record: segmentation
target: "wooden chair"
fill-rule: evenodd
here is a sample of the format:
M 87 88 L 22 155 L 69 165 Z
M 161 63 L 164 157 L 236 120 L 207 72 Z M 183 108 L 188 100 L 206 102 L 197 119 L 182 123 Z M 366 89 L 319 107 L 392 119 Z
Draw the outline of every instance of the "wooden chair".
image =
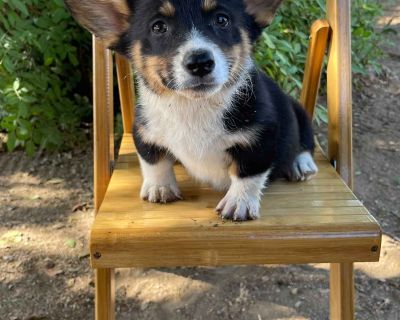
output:
M 328 71 L 329 139 L 329 154 L 327 158 L 319 148 L 315 155 L 320 171 L 314 180 L 302 183 L 289 183 L 281 181 L 272 184 L 263 198 L 261 220 L 243 223 L 224 222 L 214 213 L 213 209 L 222 195 L 207 188 L 198 186 L 189 179 L 181 167 L 176 167 L 177 179 L 186 200 L 168 205 L 150 204 L 139 199 L 139 190 L 142 179 L 131 135 L 132 122 L 134 117 L 134 90 L 129 62 L 116 54 L 119 88 L 123 116 L 124 134 L 117 162 L 114 158 L 113 133 L 113 71 L 112 53 L 105 48 L 100 40 L 94 38 L 94 157 L 95 209 L 97 213 L 91 232 L 90 250 L 92 266 L 96 271 L 96 320 L 114 320 L 114 268 L 140 267 L 248 265 L 252 264 L 331 263 L 330 278 L 330 319 L 354 319 L 354 306 L 353 262 L 379 261 L 381 234 L 380 226 L 352 193 L 353 180 L 352 139 L 350 16 L 350 0 L 327 0 L 328 20 L 319 20 L 313 24 L 301 101 L 309 113 L 313 114 L 326 48 L 329 43 Z

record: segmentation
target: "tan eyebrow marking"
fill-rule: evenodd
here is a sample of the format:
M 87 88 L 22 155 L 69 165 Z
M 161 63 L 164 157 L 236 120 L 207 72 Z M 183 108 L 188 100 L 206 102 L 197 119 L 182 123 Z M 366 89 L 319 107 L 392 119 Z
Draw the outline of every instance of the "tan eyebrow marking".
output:
M 173 17 L 175 14 L 175 8 L 171 2 L 167 0 L 168 1 L 164 1 L 163 5 L 160 7 L 159 12 L 163 15 L 169 17 Z
M 203 0 L 202 5 L 202 9 L 206 12 L 211 11 L 215 9 L 216 9 L 217 5 L 217 0 Z

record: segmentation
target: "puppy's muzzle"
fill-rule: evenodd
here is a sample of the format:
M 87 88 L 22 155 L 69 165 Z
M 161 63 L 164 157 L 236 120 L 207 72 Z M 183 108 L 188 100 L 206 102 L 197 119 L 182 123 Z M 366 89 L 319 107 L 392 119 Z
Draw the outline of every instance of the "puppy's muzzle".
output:
M 211 51 L 205 50 L 199 50 L 192 52 L 188 53 L 183 60 L 184 66 L 188 73 L 193 76 L 202 78 L 208 75 L 214 71 L 215 67 L 215 60 L 213 55 Z

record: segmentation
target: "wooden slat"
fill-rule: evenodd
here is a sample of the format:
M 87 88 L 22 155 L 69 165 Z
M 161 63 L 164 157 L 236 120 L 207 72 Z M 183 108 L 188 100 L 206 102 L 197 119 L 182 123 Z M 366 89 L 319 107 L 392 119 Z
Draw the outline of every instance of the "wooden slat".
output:
M 212 191 L 209 187 L 199 185 L 189 178 L 181 166 L 176 167 L 177 179 L 185 200 L 166 205 L 152 204 L 138 198 L 142 179 L 138 161 L 135 155 L 131 136 L 125 135 L 121 145 L 127 159 L 122 154 L 118 163 L 99 214 L 96 218 L 91 235 L 92 266 L 101 268 L 124 267 L 148 267 L 182 265 L 212 265 L 266 263 L 340 262 L 353 261 L 376 261 L 379 256 L 379 250 L 370 251 L 373 246 L 380 246 L 380 229 L 375 220 L 357 199 L 326 160 L 318 160 L 323 178 L 301 183 L 289 183 L 281 181 L 272 184 L 266 191 L 262 201 L 262 217 L 256 221 L 241 223 L 222 221 L 213 210 L 224 193 Z M 101 253 L 101 258 L 95 260 L 92 255 L 97 252 Z
M 134 82 L 133 80 L 131 66 L 128 60 L 122 56 L 116 53 L 116 62 L 118 82 L 119 91 L 121 106 L 122 117 L 123 123 L 124 133 L 132 133 L 134 117 L 135 115 L 135 101 Z
M 329 122 L 328 126 L 329 146 L 329 159 L 336 162 L 338 171 L 346 183 L 353 189 L 353 168 L 352 145 L 352 86 L 351 63 L 351 47 L 350 0 L 327 0 L 327 8 L 328 20 L 332 30 L 331 43 L 328 62 L 327 81 L 328 108 Z
M 327 47 L 330 28 L 327 20 L 316 20 L 311 27 L 311 33 L 304 76 L 300 102 L 305 108 L 311 119 L 313 119 L 320 83 L 324 59 Z
M 336 263 L 331 265 L 330 270 L 330 320 L 354 320 L 354 286 L 353 263 Z
M 296 263 L 324 263 L 333 261 L 340 262 L 346 262 L 352 259 L 358 261 L 377 261 L 379 257 L 376 253 L 369 253 L 372 245 L 379 245 L 378 241 L 371 241 L 374 237 L 375 233 L 360 233 L 358 238 L 354 236 L 347 238 L 341 233 L 304 234 L 296 237 L 287 237 L 277 232 L 274 236 L 267 234 L 254 234 L 250 232 L 240 235 L 235 233 L 225 237 L 221 228 L 216 228 L 215 236 L 207 238 L 195 234 L 191 237 L 191 241 L 181 240 L 178 235 L 168 234 L 169 237 L 153 239 L 151 233 L 146 237 L 135 239 L 129 233 L 119 234 L 114 234 L 113 241 L 109 241 L 110 235 L 105 232 L 97 235 L 99 243 L 92 244 L 92 250 L 96 250 L 102 253 L 102 257 L 98 259 L 92 259 L 92 266 L 97 267 L 101 266 L 136 267 L 200 266 L 205 264 L 210 266 L 277 263 L 283 264 Z
M 138 215 L 133 218 L 131 214 L 123 213 L 118 213 L 114 215 L 114 219 L 109 215 L 93 229 L 100 232 L 105 229 L 122 234 L 129 234 L 133 231 L 132 239 L 138 239 L 144 236 L 154 239 L 164 239 L 171 235 L 179 236 L 178 241 L 193 241 L 192 237 L 195 235 L 206 238 L 217 238 L 227 236 L 233 240 L 233 235 L 239 236 L 244 232 L 257 232 L 264 234 L 266 229 L 268 232 L 289 232 L 294 231 L 307 233 L 311 230 L 322 230 L 325 232 L 358 231 L 360 224 L 363 231 L 374 232 L 374 222 L 364 214 L 358 214 L 328 215 L 330 214 L 320 215 L 316 214 L 310 215 L 301 214 L 297 215 L 292 214 L 287 216 L 281 213 L 280 217 L 274 213 L 272 215 L 263 217 L 249 226 L 243 226 L 243 223 L 228 222 L 224 222 L 216 217 L 205 217 L 198 214 L 193 214 L 189 212 L 186 217 L 167 215 L 163 212 L 150 211 L 146 214 Z M 221 227 L 219 231 L 215 230 L 216 226 Z M 223 232 L 231 232 L 227 235 L 221 234 Z M 114 220 L 118 217 L 118 221 Z

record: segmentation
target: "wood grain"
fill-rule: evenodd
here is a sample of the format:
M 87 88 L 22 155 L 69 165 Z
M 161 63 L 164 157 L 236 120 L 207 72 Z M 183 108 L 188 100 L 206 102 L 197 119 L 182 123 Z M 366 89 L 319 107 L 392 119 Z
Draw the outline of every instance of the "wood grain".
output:
M 330 320 L 354 320 L 354 284 L 353 267 L 353 263 L 335 263 L 330 265 Z
M 320 83 L 323 66 L 324 58 L 326 54 L 327 47 L 330 30 L 329 22 L 325 20 L 316 20 L 311 27 L 311 33 L 303 81 L 303 85 L 301 94 L 300 103 L 303 105 L 311 119 L 313 119 Z
M 95 320 L 115 320 L 115 273 L 113 269 L 96 269 L 95 272 Z
M 124 133 L 132 133 L 134 117 L 135 117 L 135 99 L 134 82 L 130 63 L 127 59 L 120 55 L 116 53 L 116 65 L 118 81 L 119 93 L 121 105 L 122 118 L 123 122 Z
M 353 189 L 353 165 L 352 142 L 352 85 L 351 62 L 350 0 L 327 0 L 327 9 L 328 21 L 332 29 L 332 33 L 328 63 L 327 79 L 328 109 L 329 121 L 328 125 L 329 155 L 329 161 L 336 161 L 336 168 L 346 183 Z
M 113 159 L 113 129 L 112 120 L 110 116 L 113 112 L 113 67 L 111 51 L 107 50 L 102 41 L 93 36 L 93 77 L 94 133 L 94 201 L 95 211 L 98 211 L 103 200 L 110 180 L 111 174 L 110 164 Z
M 118 162 L 108 189 L 106 197 L 92 228 L 90 248 L 92 255 L 92 266 L 96 268 L 181 266 L 276 263 L 343 262 L 356 261 L 378 261 L 381 231 L 375 220 L 363 206 L 323 156 L 321 151 L 317 151 L 319 167 L 324 178 L 301 183 L 291 183 L 280 181 L 271 184 L 262 199 L 262 216 L 259 220 L 242 223 L 222 221 L 213 210 L 223 195 L 193 181 L 181 166 L 176 166 L 177 179 L 185 200 L 167 205 L 152 204 L 141 200 L 139 194 L 142 178 L 131 135 L 125 135 L 121 145 L 121 157 L 125 162 Z M 97 252 L 101 252 L 101 258 L 97 259 L 93 256 Z

